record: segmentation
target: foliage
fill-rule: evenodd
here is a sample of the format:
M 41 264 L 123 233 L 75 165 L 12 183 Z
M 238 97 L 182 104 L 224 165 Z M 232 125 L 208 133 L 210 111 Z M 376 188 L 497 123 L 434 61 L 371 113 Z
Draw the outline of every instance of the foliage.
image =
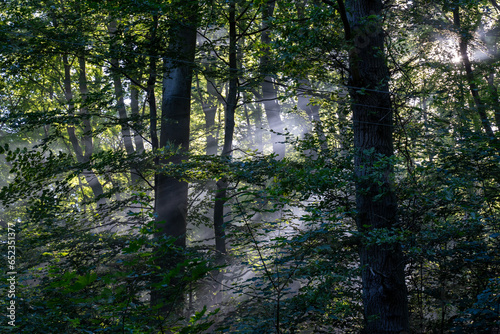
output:
M 14 0 L 0 3 L 0 223 L 2 232 L 0 266 L 8 269 L 9 226 L 15 230 L 16 313 L 15 328 L 2 319 L 0 330 L 6 333 L 334 333 L 360 333 L 365 326 L 359 248 L 400 243 L 404 253 L 412 332 L 491 333 L 499 328 L 500 259 L 499 188 L 500 176 L 498 87 L 498 6 L 488 1 L 392 1 L 380 19 L 384 24 L 394 114 L 394 156 L 378 159 L 366 180 L 383 182 L 388 176 L 398 199 L 398 225 L 389 229 L 356 230 L 356 185 L 351 115 L 349 53 L 337 2 L 277 1 L 274 14 L 265 21 L 271 42 L 262 39 L 265 1 L 234 1 L 237 13 L 238 99 L 231 157 L 205 154 L 208 143 L 212 140 L 220 154 L 230 74 L 227 12 L 232 2 L 199 2 L 199 38 L 193 70 L 190 147 L 179 163 L 158 163 L 179 155 L 181 148 L 168 144 L 160 148 L 153 143 L 161 131 L 162 79 L 175 74 L 165 64 L 179 56 L 168 47 L 179 14 L 179 1 L 48 1 Z M 189 183 L 187 248 L 177 247 L 175 239 L 158 235 L 155 183 L 159 174 Z M 273 153 L 273 125 L 263 105 L 262 81 L 272 78 L 285 127 L 286 157 L 280 157 Z M 226 182 L 224 229 L 228 254 L 217 253 L 214 246 L 214 205 L 218 180 Z M 9 306 L 9 270 L 2 272 L 0 308 Z M 459 50 L 460 35 L 466 40 L 473 71 L 467 75 Z M 479 109 L 484 110 L 494 132 L 493 138 L 485 132 Z M 161 305 L 152 302 L 153 291 L 166 291 L 168 296 Z M 452 18 L 457 7 L 462 20 L 459 28 Z M 160 264 L 167 259 L 172 265 L 166 270 Z M 386 176 L 388 166 L 395 168 Z

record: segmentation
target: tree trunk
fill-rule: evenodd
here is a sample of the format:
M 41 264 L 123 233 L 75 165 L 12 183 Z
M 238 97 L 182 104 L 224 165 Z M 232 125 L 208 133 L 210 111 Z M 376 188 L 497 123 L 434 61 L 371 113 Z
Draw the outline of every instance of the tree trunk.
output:
M 472 68 L 471 63 L 468 56 L 468 41 L 466 37 L 469 32 L 462 31 L 460 20 L 460 16 L 459 12 L 460 8 L 458 4 L 455 4 L 455 8 L 453 9 L 453 13 L 454 23 L 455 27 L 459 33 L 459 46 L 461 58 L 466 71 L 466 76 L 473 99 L 476 105 L 477 111 L 481 120 L 484 129 L 489 138 L 493 138 L 494 134 L 489 120 L 486 111 L 486 106 L 482 101 L 479 95 L 479 90 L 475 82 L 474 75 Z
M 262 115 L 262 108 L 261 104 L 254 104 L 253 107 L 253 111 L 252 115 L 254 119 L 255 125 L 255 133 L 254 135 L 255 149 L 262 153 L 264 149 L 263 141 L 262 138 L 263 134 Z
M 494 112 L 494 116 L 495 122 L 497 129 L 500 129 L 500 101 L 498 91 L 495 85 L 495 72 L 492 66 L 488 77 L 487 75 L 487 80 L 489 89 L 490 97 L 490 104 Z M 489 55 L 494 57 L 498 52 L 496 44 L 498 38 L 495 33 L 487 32 L 484 41 L 486 45 Z
M 203 106 L 203 109 L 205 117 L 205 125 L 207 133 L 207 140 L 206 155 L 216 155 L 217 153 L 218 145 L 215 133 L 215 119 L 217 111 L 217 92 L 215 88 L 215 79 L 207 78 L 207 91 L 208 95 L 207 104 Z
M 157 39 L 158 15 L 153 15 L 153 24 L 150 31 L 150 47 L 149 70 L 149 76 L 147 82 L 147 99 L 149 107 L 150 113 L 150 131 L 151 143 L 153 151 L 157 150 L 159 147 L 159 143 L 157 131 L 157 106 L 155 93 L 155 89 L 157 77 L 157 56 L 156 49 Z M 158 159 L 155 159 L 155 166 L 159 163 Z M 156 187 L 156 176 L 155 178 L 155 189 Z
M 111 65 L 111 74 L 114 86 L 115 97 L 117 102 L 116 109 L 117 107 L 121 125 L 121 132 L 126 152 L 128 157 L 132 158 L 135 153 L 135 149 L 133 145 L 132 136 L 128 122 L 129 121 L 126 108 L 124 101 L 124 91 L 119 71 L 120 67 L 118 59 L 112 57 L 110 61 Z M 113 20 L 109 25 L 108 30 L 109 34 L 112 39 L 115 37 L 116 29 L 116 20 Z M 130 171 L 131 180 L 134 185 L 140 178 L 136 169 L 132 167 Z M 117 43 L 111 42 L 110 44 L 111 48 L 115 47 Z
M 135 85 L 131 82 L 130 94 L 131 104 L 130 102 L 131 108 L 131 113 L 135 121 L 135 122 L 139 122 L 140 118 L 139 105 L 139 91 Z M 134 141 L 137 154 L 141 154 L 145 151 L 143 138 L 141 133 L 138 129 L 142 128 L 142 120 L 141 123 L 137 124 L 137 128 L 134 129 L 135 134 L 134 135 Z
M 79 59 L 79 87 L 82 98 L 82 106 L 79 113 L 82 119 L 83 127 L 83 140 L 84 151 L 81 146 L 73 125 L 67 126 L 67 132 L 78 162 L 83 164 L 89 162 L 93 151 L 92 129 L 86 106 L 85 104 L 88 92 L 85 65 L 85 60 L 82 55 Z M 74 117 L 75 106 L 73 100 L 73 94 L 71 86 L 71 66 L 67 55 L 63 55 L 64 77 L 63 81 L 65 98 L 68 105 L 69 114 Z M 89 169 L 84 169 L 82 173 L 89 186 L 90 186 L 99 206 L 106 203 L 106 198 L 103 198 L 104 191 L 102 185 L 93 171 Z
M 500 129 L 500 101 L 498 91 L 494 83 L 494 73 L 490 73 L 487 79 L 490 92 L 490 102 L 493 108 L 494 112 L 494 117 L 497 128 L 498 129 Z
M 192 73 L 196 43 L 196 28 L 189 25 L 180 24 L 175 29 L 174 37 L 171 42 L 169 55 L 179 54 L 184 56 L 182 61 L 164 58 L 163 96 L 161 126 L 160 148 L 180 149 L 177 153 L 168 159 L 161 158 L 159 163 L 164 164 L 172 163 L 178 164 L 185 160 L 189 148 L 190 122 L 190 108 Z M 188 183 L 159 172 L 156 199 L 156 208 L 161 236 L 174 237 L 176 246 L 186 247 L 186 224 Z
M 167 55 L 163 60 L 164 69 L 161 126 L 159 149 L 165 148 L 167 152 L 175 149 L 175 153 L 167 158 L 160 156 L 160 166 L 170 164 L 179 164 L 186 159 L 189 148 L 190 130 L 191 90 L 193 67 L 196 44 L 196 26 L 194 25 L 197 5 L 193 1 L 182 8 L 190 15 L 187 19 L 180 21 L 170 28 L 170 43 L 167 51 Z M 183 260 L 183 252 L 171 251 L 163 245 L 162 238 L 173 238 L 173 245 L 181 249 L 186 249 L 187 210 L 188 206 L 188 184 L 158 170 L 156 175 L 155 194 L 156 228 L 155 237 L 159 242 L 160 246 L 156 248 L 158 258 L 157 263 L 162 274 L 175 268 Z M 152 303 L 160 306 L 163 313 L 177 309 L 181 304 L 183 290 L 182 281 L 174 277 L 170 281 L 168 287 L 158 289 L 152 292 Z
M 366 238 L 370 232 L 390 233 L 398 225 L 397 212 L 397 200 L 392 180 L 393 164 L 390 158 L 394 155 L 392 138 L 393 128 L 392 114 L 393 110 L 388 85 L 390 77 L 384 52 L 384 36 L 381 19 L 383 5 L 381 0 L 347 0 L 347 11 L 343 9 L 343 2 L 339 0 L 338 4 L 344 22 L 346 38 L 352 48 L 349 55 L 350 80 L 349 85 L 352 102 L 355 156 L 356 198 L 357 215 L 356 220 L 358 229 Z M 409 329 L 407 292 L 404 273 L 405 261 L 401 246 L 398 242 L 388 242 L 380 244 L 363 240 L 360 246 L 360 256 L 362 272 L 363 297 L 366 333 L 374 334 L 383 333 L 400 333 Z
M 262 98 L 266 115 L 271 133 L 271 138 L 273 146 L 273 151 L 277 156 L 278 159 L 282 159 L 285 155 L 286 151 L 285 137 L 282 135 L 284 131 L 284 125 L 280 115 L 281 109 L 278 99 L 277 89 L 271 76 L 267 75 L 271 69 L 270 68 L 270 56 L 269 58 L 271 40 L 268 23 L 269 19 L 273 16 L 275 5 L 275 0 L 268 0 L 263 4 L 262 27 L 263 31 L 261 35 L 261 41 L 265 48 L 265 55 L 262 56 L 260 60 L 261 71 L 264 76 L 264 80 L 262 83 Z
M 225 112 L 225 121 L 224 144 L 221 156 L 229 161 L 232 153 L 232 146 L 235 123 L 234 117 L 237 104 L 238 76 L 237 64 L 236 29 L 236 6 L 234 1 L 231 1 L 229 11 L 229 87 Z M 224 219 L 224 205 L 226 201 L 228 183 L 227 178 L 224 176 L 216 182 L 217 188 L 215 197 L 214 210 L 214 223 L 216 250 L 219 254 L 226 254 L 226 249 Z
M 206 155 L 217 155 L 217 142 L 215 134 L 215 119 L 217 111 L 217 92 L 215 88 L 215 79 L 208 76 L 206 76 L 207 88 L 206 86 L 207 96 L 206 100 L 203 96 L 203 94 L 200 88 L 200 81 L 201 80 L 197 79 L 197 88 L 200 101 L 205 118 L 206 144 Z M 208 62 L 203 62 L 206 70 L 209 70 L 209 66 Z

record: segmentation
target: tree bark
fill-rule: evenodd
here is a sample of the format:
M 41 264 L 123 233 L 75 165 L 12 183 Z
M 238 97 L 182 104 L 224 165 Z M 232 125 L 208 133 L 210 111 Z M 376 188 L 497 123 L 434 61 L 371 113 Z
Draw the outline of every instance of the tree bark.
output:
M 342 12 L 343 4 L 342 0 L 338 1 L 345 27 L 346 39 L 350 45 L 349 64 L 350 73 L 349 90 L 352 101 L 355 156 L 356 196 L 357 215 L 356 220 L 358 229 L 364 238 L 360 246 L 360 257 L 362 272 L 363 297 L 366 333 L 374 334 L 383 333 L 400 333 L 409 329 L 408 305 L 404 271 L 405 261 L 401 246 L 398 242 L 387 242 L 383 243 L 367 242 L 366 238 L 370 232 L 390 232 L 398 226 L 397 209 L 397 200 L 391 177 L 393 169 L 391 158 L 394 154 L 392 135 L 393 131 L 392 106 L 388 83 L 390 78 L 384 51 L 384 36 L 381 19 L 383 5 L 381 0 L 347 0 L 347 11 Z

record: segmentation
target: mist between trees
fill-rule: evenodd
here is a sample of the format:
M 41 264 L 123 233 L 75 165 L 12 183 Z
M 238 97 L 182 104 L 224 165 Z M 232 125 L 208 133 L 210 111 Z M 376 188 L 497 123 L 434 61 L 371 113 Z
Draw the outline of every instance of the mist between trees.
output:
M 8 0 L 0 3 L 0 183 L 1 260 L 2 270 L 1 333 L 498 333 L 500 329 L 499 213 L 500 149 L 500 107 L 498 93 L 500 8 L 495 1 L 304 0 L 288 1 L 96 1 Z M 15 268 L 8 255 L 15 240 Z M 7 317 L 10 311 L 15 303 L 15 321 Z

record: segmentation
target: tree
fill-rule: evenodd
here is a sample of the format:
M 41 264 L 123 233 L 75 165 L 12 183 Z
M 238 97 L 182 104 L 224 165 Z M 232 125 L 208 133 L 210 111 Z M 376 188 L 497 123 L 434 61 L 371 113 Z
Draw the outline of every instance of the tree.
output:
M 453 7 L 453 20 L 455 28 L 459 34 L 459 43 L 460 55 L 466 72 L 466 76 L 469 86 L 471 94 L 473 98 L 484 129 L 486 133 L 490 138 L 494 138 L 494 134 L 488 117 L 486 111 L 486 106 L 479 96 L 478 87 L 475 81 L 474 75 L 468 53 L 468 32 L 463 30 L 460 19 L 460 7 L 458 3 L 456 3 L 452 5 Z
M 392 140 L 393 124 L 392 116 L 393 112 L 389 89 L 390 77 L 384 51 L 384 41 L 382 25 L 382 14 L 383 6 L 381 1 L 347 1 L 345 8 L 342 0 L 337 2 L 344 25 L 346 39 L 349 44 L 349 66 L 350 76 L 348 86 L 352 101 L 354 137 L 356 188 L 356 224 L 361 235 L 360 256 L 362 272 L 364 313 L 367 333 L 398 333 L 409 330 L 408 307 L 404 268 L 405 260 L 401 246 L 398 242 L 390 241 L 381 243 L 370 241 L 370 233 L 388 232 L 395 233 L 398 225 L 397 202 L 392 178 L 394 153 Z
M 263 102 L 265 111 L 271 134 L 273 146 L 273 151 L 277 156 L 280 159 L 284 157 L 286 152 L 286 146 L 284 140 L 284 125 L 281 116 L 281 110 L 278 98 L 278 91 L 272 76 L 268 75 L 271 70 L 272 72 L 271 56 L 271 37 L 270 25 L 269 23 L 272 18 L 276 4 L 275 0 L 264 1 L 262 9 L 262 28 L 261 41 L 264 47 L 264 55 L 261 57 L 260 62 L 261 70 L 263 78 L 262 87 L 262 94 L 261 98 Z
M 159 150 L 164 149 L 165 157 L 160 157 L 158 174 L 155 181 L 155 211 L 158 231 L 154 234 L 158 239 L 167 238 L 174 238 L 173 245 L 185 250 L 186 246 L 186 236 L 188 197 L 188 183 L 170 175 L 161 172 L 161 164 L 179 164 L 186 159 L 189 148 L 191 104 L 191 91 L 196 43 L 196 28 L 198 5 L 197 1 L 192 1 L 184 4 L 181 9 L 186 12 L 177 12 L 178 17 L 171 19 L 169 30 L 169 43 L 166 55 L 163 59 L 164 72 L 163 76 L 162 99 L 161 131 L 159 143 Z M 158 263 L 163 274 L 176 267 L 182 260 L 168 253 L 162 254 L 164 250 L 160 245 Z M 176 300 L 183 290 L 173 282 L 175 290 L 162 291 L 162 289 L 153 292 L 153 303 L 161 302 L 161 298 L 169 297 L 171 302 Z M 177 55 L 184 55 L 180 60 Z M 176 295 L 173 300 L 171 294 Z
M 486 333 L 498 327 L 499 217 L 498 106 L 498 6 L 493 1 L 348 1 L 214 2 L 13 0 L 0 2 L 0 231 L 0 267 L 12 266 L 8 245 L 16 244 L 16 327 L 0 322 L 1 332 L 216 333 L 304 333 L 405 333 L 457 332 Z M 282 130 L 267 119 L 273 133 L 259 131 L 270 111 L 287 123 L 285 156 Z M 0 299 L 0 308 L 12 304 L 9 296 Z M 224 106 L 217 121 L 217 107 Z

